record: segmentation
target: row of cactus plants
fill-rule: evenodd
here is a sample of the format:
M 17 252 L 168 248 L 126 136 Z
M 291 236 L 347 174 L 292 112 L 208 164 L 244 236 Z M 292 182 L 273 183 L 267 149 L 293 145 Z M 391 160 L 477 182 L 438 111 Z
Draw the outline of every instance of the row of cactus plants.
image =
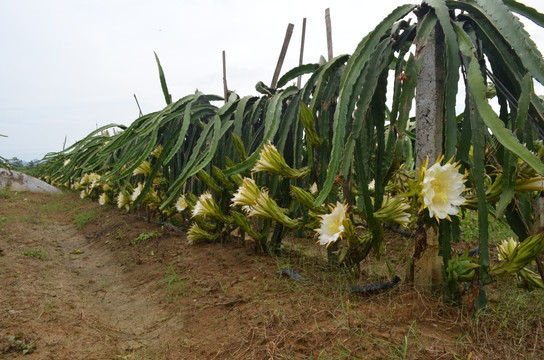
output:
M 142 205 L 162 218 L 181 216 L 191 223 L 188 233 L 191 242 L 224 240 L 236 228 L 254 239 L 259 251 L 276 251 L 287 229 L 316 231 L 319 244 L 329 245 L 331 257 L 355 265 L 371 252 L 384 253 L 383 225 L 389 221 L 414 230 L 419 226 L 435 227 L 440 235 L 445 278 L 454 284 L 471 279 L 477 269 L 482 287 L 498 275 L 527 272 L 525 268 L 527 248 L 533 256 L 544 244 L 540 235 L 530 238 L 531 203 L 544 188 L 544 152 L 541 141 L 544 130 L 544 103 L 533 93 L 533 78 L 544 84 L 544 60 L 513 11 L 542 24 L 544 15 L 515 1 L 455 1 L 427 0 L 421 5 L 400 5 L 363 39 L 352 55 L 340 55 L 324 64 L 307 64 L 288 71 L 273 89 L 260 82 L 255 87 L 261 95 L 241 97 L 232 92 L 227 99 L 197 92 L 173 102 L 158 58 L 160 80 L 167 104 L 163 110 L 142 116 L 127 127 L 113 124 L 100 128 L 61 152 L 48 154 L 40 166 L 43 175 L 60 184 L 68 184 L 103 202 L 115 201 L 129 210 Z M 414 119 L 410 117 L 421 61 L 413 50 L 413 44 L 426 44 L 433 29 L 439 26 L 445 37 L 446 92 L 443 154 L 435 164 L 423 164 L 415 170 Z M 496 266 L 489 263 L 488 214 L 506 219 L 522 243 Z M 451 241 L 459 241 L 460 225 L 458 214 L 466 209 L 478 210 L 480 251 L 478 258 L 450 256 Z M 465 82 L 465 110 L 456 114 L 459 73 Z M 493 82 L 499 106 L 498 115 L 490 105 L 488 80 Z M 310 75 L 302 89 L 288 84 L 304 73 Z M 84 179 L 92 173 L 100 174 L 98 182 L 109 189 L 95 190 L 94 181 Z M 533 285 L 542 287 L 542 280 L 531 275 Z M 392 94 L 387 88 L 392 80 Z M 222 99 L 225 105 L 214 105 Z

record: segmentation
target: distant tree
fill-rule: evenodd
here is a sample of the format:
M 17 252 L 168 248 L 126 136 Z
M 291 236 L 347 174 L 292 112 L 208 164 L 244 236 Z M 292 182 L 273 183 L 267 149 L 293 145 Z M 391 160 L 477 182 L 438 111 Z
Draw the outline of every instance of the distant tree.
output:
M 9 163 L 8 165 L 8 160 L 7 160 L 1 156 L 0 157 L 0 168 L 10 168 Z M 0 134 L 0 137 L 7 137 L 6 135 Z
M 8 161 L 11 166 L 16 169 L 19 169 L 24 167 L 25 166 L 22 160 L 18 159 L 17 157 L 14 157 L 8 160 Z

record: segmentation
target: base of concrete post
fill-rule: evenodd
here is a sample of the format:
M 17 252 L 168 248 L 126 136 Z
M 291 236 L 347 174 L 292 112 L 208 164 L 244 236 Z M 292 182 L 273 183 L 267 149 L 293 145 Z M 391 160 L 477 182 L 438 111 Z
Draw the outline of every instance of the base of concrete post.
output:
M 434 229 L 425 229 L 421 228 L 415 238 L 415 249 L 413 258 L 408 271 L 407 281 L 411 283 L 419 289 L 431 292 L 441 291 L 443 287 L 443 276 L 442 271 L 443 263 L 443 259 L 440 253 L 440 247 L 438 239 L 438 235 Z

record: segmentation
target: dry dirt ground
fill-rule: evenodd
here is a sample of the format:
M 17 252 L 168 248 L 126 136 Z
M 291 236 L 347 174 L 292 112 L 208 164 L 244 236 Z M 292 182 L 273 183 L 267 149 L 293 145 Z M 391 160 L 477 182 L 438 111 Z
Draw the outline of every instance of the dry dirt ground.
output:
M 321 259 L 287 250 L 281 257 L 255 256 L 250 245 L 224 244 L 187 245 L 184 235 L 111 207 L 103 207 L 70 193 L 56 195 L 4 192 L 0 198 L 0 359 L 395 359 L 489 359 L 508 358 L 513 354 L 493 344 L 499 335 L 491 328 L 482 335 L 472 330 L 474 323 L 463 309 L 446 304 L 438 298 L 423 294 L 400 283 L 396 288 L 380 294 L 366 297 L 349 293 L 345 288 L 351 284 L 385 280 L 387 272 L 378 264 L 363 266 L 363 276 L 352 281 L 347 274 L 328 269 Z M 539 320 L 536 338 L 525 336 L 524 358 L 542 358 L 542 327 Z M 277 273 L 282 267 L 291 267 L 309 280 L 302 282 Z M 390 241 L 405 249 L 408 240 L 391 235 Z M 306 247 L 311 249 L 316 245 L 310 240 Z

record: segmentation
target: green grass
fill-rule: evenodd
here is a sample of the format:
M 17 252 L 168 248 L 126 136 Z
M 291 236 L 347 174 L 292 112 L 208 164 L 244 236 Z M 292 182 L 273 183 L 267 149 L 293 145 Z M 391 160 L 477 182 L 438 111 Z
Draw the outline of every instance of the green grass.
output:
M 476 211 L 467 211 L 463 218 L 461 216 L 461 238 L 468 242 L 476 244 L 478 243 L 479 230 L 478 221 L 478 216 Z M 506 221 L 496 219 L 496 218 L 491 215 L 488 216 L 489 226 L 489 235 L 490 243 L 497 243 L 509 237 L 517 238 L 514 233 L 510 228 Z
M 95 210 L 91 209 L 92 210 L 89 210 L 77 213 L 73 218 L 73 221 L 77 229 L 79 230 L 83 229 L 86 225 L 95 220 L 99 217 Z
M 155 237 L 159 236 L 158 232 L 152 231 L 154 232 L 142 233 L 141 233 L 129 243 L 132 245 L 136 245 Z
M 42 260 L 46 259 L 46 251 L 42 249 L 30 249 L 32 250 L 27 250 L 22 252 L 22 255 L 28 257 L 34 258 Z
M 118 229 L 116 234 L 115 237 L 117 240 L 121 240 L 124 239 L 125 235 L 123 231 L 120 229 Z
M 15 197 L 16 195 L 17 194 L 7 189 L 0 189 L 0 199 L 10 199 Z
M 39 208 L 40 212 L 60 212 L 69 210 L 76 211 L 80 211 L 81 207 L 78 206 L 71 202 L 63 201 L 63 197 L 55 197 L 45 203 L 40 205 Z
M 166 288 L 168 294 L 168 298 L 170 302 L 175 301 L 179 295 L 186 296 L 188 291 L 188 283 L 193 279 L 188 273 L 181 277 L 177 274 L 172 264 L 170 264 L 165 271 L 164 278 L 157 282 L 154 286 L 162 286 Z
M 543 291 L 535 290 L 530 292 L 518 288 L 515 279 L 501 281 L 500 287 L 488 291 L 490 295 L 489 306 L 476 314 L 470 321 L 469 334 L 472 339 L 485 344 L 491 335 L 494 339 L 495 346 L 499 344 L 504 351 L 504 358 L 531 359 L 544 359 L 544 346 L 542 346 L 542 336 L 544 329 L 544 303 L 542 299 Z
M 404 336 L 402 344 L 394 346 L 390 349 L 392 350 L 391 357 L 393 359 L 401 359 L 403 360 L 411 358 L 409 354 L 413 352 L 413 347 L 418 347 L 418 349 L 424 348 L 424 346 L 421 342 L 419 338 L 420 331 L 416 328 L 416 321 L 415 319 L 409 327 L 405 336 Z
M 43 314 L 46 314 L 53 310 L 54 307 L 49 295 L 50 281 L 50 269 L 48 264 L 45 275 L 45 286 L 46 290 L 44 296 L 44 303 L 43 308 L 39 315 L 38 314 L 38 319 L 40 319 Z

